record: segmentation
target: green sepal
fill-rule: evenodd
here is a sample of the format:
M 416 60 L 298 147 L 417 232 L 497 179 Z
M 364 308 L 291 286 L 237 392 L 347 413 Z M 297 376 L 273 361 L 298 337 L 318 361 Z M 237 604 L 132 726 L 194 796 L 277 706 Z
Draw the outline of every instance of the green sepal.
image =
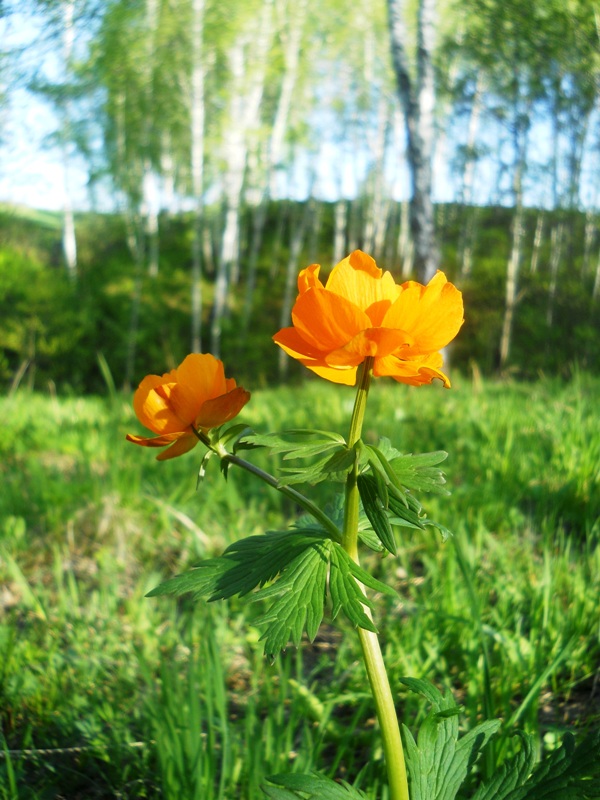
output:
M 270 800 L 367 800 L 367 795 L 343 781 L 339 783 L 318 774 L 304 774 L 294 773 L 270 776 L 266 779 L 276 786 L 261 785 L 261 789 Z
M 411 786 L 411 800 L 454 800 L 470 769 L 489 740 L 498 730 L 501 724 L 499 720 L 486 720 L 459 738 L 458 714 L 460 710 L 450 693 L 443 694 L 427 681 L 407 678 L 401 681 L 412 690 L 424 696 L 432 705 L 432 709 L 422 724 L 418 736 L 418 745 L 407 726 L 402 725 L 406 747 L 406 764 Z
M 378 483 L 374 476 L 363 474 L 358 476 L 357 480 L 357 484 L 364 511 L 372 526 L 374 531 L 384 546 L 392 555 L 396 555 L 396 545 L 392 528 L 390 522 L 388 512 L 378 491 Z

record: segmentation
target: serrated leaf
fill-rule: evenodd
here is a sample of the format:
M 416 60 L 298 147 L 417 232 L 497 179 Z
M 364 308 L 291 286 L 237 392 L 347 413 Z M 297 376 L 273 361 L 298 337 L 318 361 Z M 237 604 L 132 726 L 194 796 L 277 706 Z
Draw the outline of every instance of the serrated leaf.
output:
M 410 489 L 444 495 L 449 495 L 448 489 L 443 488 L 446 482 L 443 472 L 435 466 L 445 460 L 448 454 L 444 451 L 437 451 L 429 453 L 401 455 L 390 459 L 391 465 L 401 485 Z
M 272 531 L 261 535 L 248 537 L 230 545 L 220 557 L 206 560 L 191 570 L 164 582 L 150 592 L 147 596 L 192 594 L 196 600 L 206 596 L 211 600 L 228 598 L 238 594 L 242 596 L 276 577 L 300 552 L 315 542 L 323 539 L 323 532 L 311 529 L 294 529 L 287 531 Z
M 276 599 L 268 611 L 257 620 L 257 624 L 268 626 L 261 638 L 265 640 L 265 654 L 274 655 L 285 648 L 291 640 L 298 647 L 305 627 L 310 641 L 314 639 L 322 619 L 326 592 L 329 557 L 329 549 L 332 543 L 327 541 L 314 541 L 290 562 L 281 576 L 273 585 L 254 594 L 253 600 Z
M 540 762 L 526 781 L 520 786 L 505 795 L 505 800 L 587 800 L 600 797 L 600 729 L 589 734 L 577 747 L 573 736 L 568 733 L 564 736 L 561 747 L 553 751 Z
M 312 464 L 305 467 L 282 468 L 281 471 L 287 473 L 278 480 L 280 485 L 290 485 L 298 483 L 308 483 L 315 484 L 325 479 L 333 474 L 342 473 L 346 473 L 353 467 L 355 459 L 355 450 L 337 445 L 338 451 Z
M 252 434 L 244 437 L 244 441 L 252 445 L 267 447 L 272 454 L 287 454 L 285 458 L 308 457 L 335 448 L 346 445 L 343 437 L 337 433 L 318 430 L 300 429 L 292 429 L 279 434 L 275 433 L 267 434 Z M 305 439 L 301 437 L 310 437 Z
M 482 749 L 501 724 L 499 720 L 488 720 L 475 727 L 464 736 L 459 738 L 458 707 L 450 694 L 444 695 L 428 682 L 412 679 L 402 679 L 412 690 L 424 695 L 432 703 L 432 710 L 421 725 L 418 736 L 418 745 L 408 728 L 402 726 L 406 743 L 406 762 L 411 788 L 411 800 L 454 800 L 471 767 Z
M 531 773 L 536 761 L 536 753 L 533 737 L 520 731 L 516 733 L 521 737 L 521 750 L 512 758 L 504 762 L 496 771 L 489 780 L 479 786 L 471 800 L 506 800 L 510 796 L 514 789 L 524 784 Z
M 366 596 L 356 580 L 349 564 L 354 563 L 340 546 L 332 541 L 330 553 L 330 565 L 329 588 L 332 604 L 332 615 L 334 619 L 341 609 L 353 625 L 374 632 L 378 632 L 373 622 L 365 612 L 364 607 L 372 608 L 372 603 Z M 369 575 L 369 580 L 374 581 Z M 385 587 L 384 583 L 379 585 Z
M 358 476 L 357 481 L 358 488 L 364 511 L 372 526 L 377 536 L 385 547 L 392 555 L 396 555 L 396 545 L 394 535 L 392 530 L 388 513 L 383 501 L 378 492 L 377 480 L 371 475 L 362 474 Z
M 276 786 L 261 785 L 261 790 L 272 800 L 366 800 L 367 795 L 343 781 L 338 783 L 326 777 L 315 774 L 307 775 L 294 773 L 290 774 L 270 776 L 267 780 Z

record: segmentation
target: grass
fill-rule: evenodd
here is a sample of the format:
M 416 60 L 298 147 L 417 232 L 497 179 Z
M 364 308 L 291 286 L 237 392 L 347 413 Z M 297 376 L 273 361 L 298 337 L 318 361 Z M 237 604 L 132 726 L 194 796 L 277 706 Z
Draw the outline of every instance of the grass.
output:
M 124 441 L 125 432 L 139 430 L 127 398 L 60 398 L 18 391 L 0 401 L 4 429 L 0 445 L 0 722 L 0 798 L 261 798 L 260 783 L 265 776 L 280 771 L 317 769 L 358 782 L 371 796 L 385 799 L 379 743 L 353 632 L 324 625 L 315 643 L 285 653 L 272 664 L 263 658 L 256 619 L 261 611 L 242 599 L 208 606 L 143 597 L 159 581 L 221 550 L 232 540 L 283 525 L 297 513 L 287 500 L 233 472 L 225 483 L 213 462 L 198 493 L 195 487 L 200 451 L 164 464 Z M 365 436 L 387 435 L 404 452 L 448 449 L 449 498 L 422 498 L 426 509 L 456 534 L 444 545 L 436 534 L 412 536 L 403 531 L 399 557 L 371 565 L 398 590 L 399 599 L 377 598 L 377 618 L 393 686 L 406 674 L 450 686 L 464 706 L 466 727 L 488 714 L 504 719 L 503 733 L 481 763 L 483 772 L 511 752 L 513 725 L 538 734 L 540 747 L 552 747 L 565 729 L 581 731 L 600 722 L 596 685 L 600 652 L 600 430 L 600 379 L 577 373 L 568 384 L 545 379 L 529 384 L 456 381 L 451 393 L 376 382 L 370 398 Z M 304 385 L 256 391 L 243 419 L 262 432 L 306 425 L 346 432 L 353 393 L 316 381 Z M 398 711 L 413 728 L 425 710 L 414 697 L 398 689 Z M 312 493 L 320 504 L 328 500 L 327 487 L 319 484 Z M 258 453 L 255 460 L 268 465 L 267 454 Z

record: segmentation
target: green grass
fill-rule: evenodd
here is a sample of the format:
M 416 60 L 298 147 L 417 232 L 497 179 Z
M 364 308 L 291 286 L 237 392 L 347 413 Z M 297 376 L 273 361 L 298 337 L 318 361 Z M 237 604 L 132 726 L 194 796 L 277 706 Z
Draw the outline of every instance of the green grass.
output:
M 243 599 L 208 606 L 143 597 L 152 586 L 239 538 L 284 525 L 298 512 L 287 500 L 233 471 L 226 483 L 212 461 L 201 489 L 195 490 L 200 451 L 161 465 L 151 452 L 125 443 L 125 432 L 140 431 L 127 398 L 58 398 L 19 391 L 0 401 L 3 429 L 0 445 L 0 751 L 0 798 L 178 798 L 259 799 L 259 783 L 268 773 L 316 769 L 357 782 L 374 797 L 383 798 L 381 751 L 353 631 L 324 625 L 316 641 L 285 653 L 272 664 L 263 658 L 256 620 L 261 610 Z M 543 379 L 531 384 L 471 382 L 456 376 L 452 392 L 376 382 L 369 400 L 365 437 L 388 436 L 405 453 L 445 448 L 450 453 L 446 470 L 452 496 L 420 498 L 431 515 L 456 533 L 445 545 L 436 534 L 402 534 L 400 556 L 370 563 L 377 576 L 393 583 L 400 599 L 377 598 L 377 619 L 393 686 L 406 674 L 452 687 L 464 708 L 467 727 L 489 713 L 504 720 L 503 732 L 480 766 L 484 772 L 511 751 L 513 725 L 538 734 L 541 747 L 551 747 L 565 729 L 582 730 L 600 723 L 600 708 L 592 693 L 600 656 L 600 379 L 577 373 L 568 384 Z M 306 425 L 346 432 L 354 392 L 313 380 L 302 386 L 256 391 L 242 418 L 260 432 Z M 416 698 L 398 689 L 398 711 L 413 728 L 425 711 Z M 329 501 L 328 486 L 310 490 L 320 504 Z M 256 460 L 265 467 L 269 456 L 257 452 Z

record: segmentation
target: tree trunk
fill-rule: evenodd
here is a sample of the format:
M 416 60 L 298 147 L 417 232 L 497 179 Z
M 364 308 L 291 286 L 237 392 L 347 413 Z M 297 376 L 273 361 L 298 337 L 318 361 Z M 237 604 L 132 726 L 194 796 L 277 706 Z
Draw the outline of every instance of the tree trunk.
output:
M 520 104 L 518 94 L 515 101 L 513 128 L 513 142 L 515 157 L 515 162 L 513 182 L 513 193 L 515 205 L 515 215 L 513 220 L 511 253 L 508 261 L 505 294 L 505 309 L 500 344 L 500 369 L 506 366 L 510 353 L 515 310 L 517 302 L 518 280 L 521 257 L 521 250 L 523 230 L 523 180 L 526 163 L 527 135 L 528 134 L 530 105 L 527 101 L 524 108 L 520 108 Z
M 63 208 L 63 222 L 62 243 L 65 262 L 69 276 L 74 280 L 77 276 L 77 247 L 75 226 L 71 195 L 70 178 L 70 160 L 69 141 L 71 137 L 71 127 L 70 106 L 68 98 L 62 100 L 62 136 L 63 186 L 64 193 Z M 65 77 L 68 79 L 71 68 L 75 34 L 74 25 L 74 0 L 65 0 L 63 7 L 63 57 Z
M 554 305 L 557 287 L 557 280 L 562 251 L 565 224 L 561 222 L 553 227 L 551 235 L 550 283 L 549 287 L 546 320 L 548 327 L 551 327 L 553 323 Z
M 461 276 L 465 277 L 471 274 L 472 267 L 472 256 L 476 225 L 476 210 L 473 206 L 473 190 L 476 160 L 475 155 L 475 148 L 479 125 L 482 102 L 483 87 L 482 80 L 478 78 L 470 111 L 466 149 L 461 191 L 461 202 L 463 213 L 463 223 L 459 248 L 459 262 L 461 266 Z
M 278 103 L 270 138 L 269 159 L 270 166 L 268 180 L 269 191 L 270 197 L 275 198 L 279 196 L 277 182 L 279 171 L 284 165 L 284 144 L 293 95 L 298 75 L 302 37 L 307 7 L 307 0 L 299 0 L 291 12 L 288 32 L 282 36 L 284 47 L 284 71 Z
M 540 249 L 543 241 L 544 225 L 544 212 L 540 209 L 538 212 L 534 237 L 530 267 L 531 274 L 536 274 L 538 265 Z
M 194 200 L 194 214 L 192 252 L 191 299 L 191 350 L 195 353 L 201 352 L 202 346 L 201 330 L 202 324 L 202 260 L 203 238 L 203 206 L 204 126 L 204 62 L 203 58 L 204 0 L 193 0 L 192 11 L 192 48 L 193 56 L 191 86 L 191 157 L 192 189 Z
M 297 209 L 301 212 L 301 219 L 297 219 L 296 214 L 290 214 L 290 233 L 291 239 L 289 257 L 286 269 L 286 279 L 280 317 L 280 328 L 286 327 L 289 323 L 298 271 L 298 262 L 309 220 L 313 213 L 314 201 L 311 197 L 306 203 L 302 212 L 300 204 Z M 283 379 L 287 373 L 289 362 L 289 358 L 284 351 L 280 350 L 278 357 L 278 366 L 279 378 Z
M 408 158 L 412 185 L 411 218 L 411 229 L 414 246 L 414 264 L 419 280 L 426 282 L 435 274 L 440 262 L 440 255 L 435 233 L 435 222 L 432 198 L 432 160 L 434 136 L 434 110 L 435 100 L 433 63 L 432 59 L 435 33 L 436 11 L 435 0 L 419 0 L 417 19 L 417 57 L 416 80 L 411 77 L 405 47 L 408 37 L 401 0 L 388 0 L 389 20 L 392 56 L 400 100 L 405 115 L 408 150 Z
M 225 158 L 228 165 L 224 181 L 225 189 L 225 217 L 220 258 L 218 263 L 211 328 L 211 351 L 216 357 L 220 353 L 222 321 L 226 306 L 230 283 L 235 285 L 239 278 L 240 217 L 242 194 L 248 149 L 248 134 L 250 129 L 258 126 L 260 105 L 263 92 L 268 50 L 272 32 L 272 0 L 267 0 L 263 7 L 263 13 L 256 24 L 257 30 L 246 30 L 239 36 L 230 50 L 229 57 L 232 79 L 229 121 L 225 137 Z M 249 86 L 244 81 L 247 71 L 246 51 L 251 49 L 254 59 L 254 64 Z
M 341 261 L 345 253 L 346 245 L 347 201 L 343 198 L 339 198 L 336 202 L 334 208 L 334 236 L 333 259 L 334 265 Z

